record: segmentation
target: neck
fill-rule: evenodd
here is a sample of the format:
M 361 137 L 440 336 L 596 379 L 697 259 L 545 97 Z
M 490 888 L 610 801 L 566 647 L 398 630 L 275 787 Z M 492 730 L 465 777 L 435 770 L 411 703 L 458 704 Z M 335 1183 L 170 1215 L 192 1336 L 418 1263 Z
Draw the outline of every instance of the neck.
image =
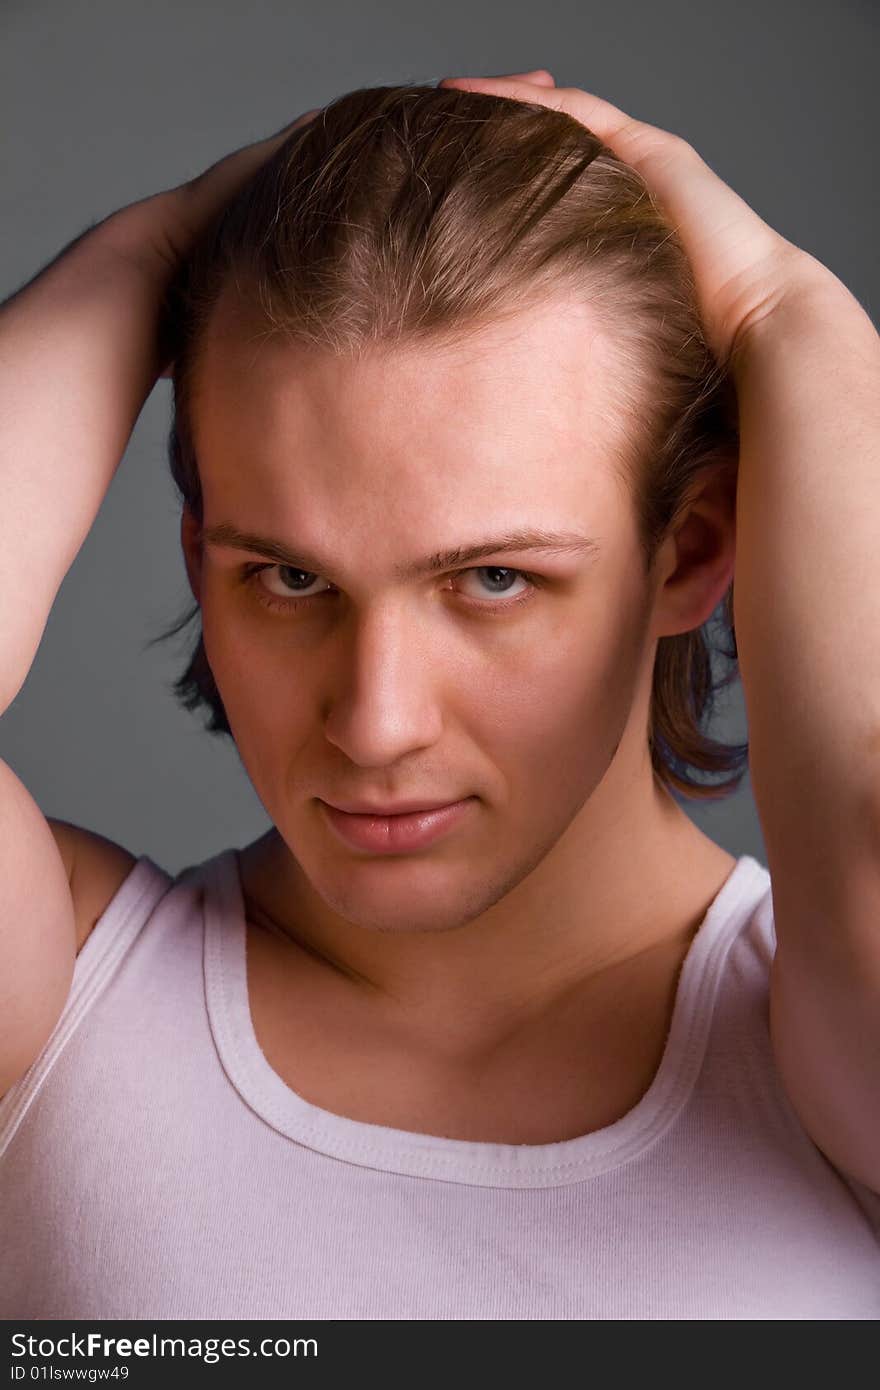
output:
M 374 1001 L 383 1013 L 455 1035 L 502 1033 L 525 1018 L 541 1015 L 566 999 L 605 992 L 632 971 L 659 957 L 682 959 L 712 900 L 735 865 L 735 859 L 704 835 L 649 773 L 637 797 L 631 793 L 624 814 L 602 818 L 591 797 L 589 825 L 577 818 L 535 868 L 475 919 L 454 922 L 449 930 L 371 930 L 337 912 L 318 895 L 276 828 L 239 855 L 248 919 L 302 952 L 330 975 L 349 996 Z

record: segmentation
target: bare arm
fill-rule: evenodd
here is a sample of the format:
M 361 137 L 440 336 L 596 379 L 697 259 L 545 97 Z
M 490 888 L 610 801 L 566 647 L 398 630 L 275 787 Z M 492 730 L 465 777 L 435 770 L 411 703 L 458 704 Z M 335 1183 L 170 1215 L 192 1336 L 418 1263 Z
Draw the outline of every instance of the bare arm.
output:
M 161 294 L 157 281 L 114 248 L 114 221 L 110 218 L 73 243 L 35 279 L 0 308 L 0 650 L 0 711 L 5 711 L 23 684 L 38 648 L 54 599 L 98 512 L 144 402 L 161 370 L 155 351 Z
M 752 784 L 767 849 L 778 947 L 770 977 L 770 1031 L 778 1068 L 804 1128 L 833 1164 L 868 1187 L 880 1191 L 880 630 L 877 560 L 880 537 L 880 337 L 865 310 L 831 270 L 773 230 L 681 137 L 637 119 L 593 93 L 557 87 L 544 71 L 507 78 L 444 78 L 440 85 L 543 104 L 577 118 L 639 172 L 680 237 L 694 273 L 701 320 L 718 361 L 733 362 L 741 428 L 736 513 L 735 631 L 748 717 Z
M 834 1164 L 873 1189 L 880 1190 L 880 649 L 880 586 L 876 580 L 880 534 L 880 337 L 860 304 L 829 271 L 791 292 L 753 331 L 737 368 L 741 437 L 737 506 L 735 627 L 750 733 L 752 780 L 771 872 L 778 947 L 771 974 L 770 1025 L 779 1071 L 804 1126 Z
M 233 153 L 192 181 L 121 209 L 68 245 L 44 270 L 0 306 L 0 715 L 9 707 L 29 672 L 57 592 L 95 519 L 145 401 L 166 363 L 160 360 L 159 329 L 163 296 L 171 276 L 203 227 L 291 132 L 315 113 L 309 112 L 277 135 Z
M 191 182 L 121 209 L 78 238 L 0 307 L 0 716 L 7 710 L 28 676 L 58 590 L 95 519 L 145 401 L 164 366 L 158 339 L 166 285 L 202 229 L 295 127 L 311 118 L 311 111 L 274 136 L 231 154 Z M 67 998 L 73 974 L 77 940 L 71 875 L 49 823 L 15 773 L 0 759 L 0 1095 L 25 1072 L 50 1036 Z

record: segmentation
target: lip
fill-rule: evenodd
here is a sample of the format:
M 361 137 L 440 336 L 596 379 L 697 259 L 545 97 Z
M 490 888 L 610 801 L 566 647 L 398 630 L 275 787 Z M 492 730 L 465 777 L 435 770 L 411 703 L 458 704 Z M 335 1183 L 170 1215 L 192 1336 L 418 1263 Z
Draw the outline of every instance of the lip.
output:
M 457 803 L 451 800 L 439 802 L 428 799 L 411 798 L 391 805 L 374 805 L 366 802 L 346 801 L 326 804 L 346 813 L 386 818 L 402 814 L 409 814 L 414 812 L 431 811 Z
M 376 854 L 401 854 L 417 850 L 433 843 L 458 823 L 473 801 L 472 797 L 434 808 L 386 816 L 348 812 L 321 801 L 327 820 L 337 835 L 349 846 Z

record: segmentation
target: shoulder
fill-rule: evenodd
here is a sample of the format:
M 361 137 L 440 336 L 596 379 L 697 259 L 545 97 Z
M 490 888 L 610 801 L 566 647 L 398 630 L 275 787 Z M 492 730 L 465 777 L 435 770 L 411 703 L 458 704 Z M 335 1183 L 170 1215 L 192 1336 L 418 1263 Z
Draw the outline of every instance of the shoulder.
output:
M 119 844 L 96 832 L 59 820 L 48 819 L 48 823 L 54 837 L 68 876 L 76 924 L 76 953 L 80 952 L 91 931 L 136 863 L 137 857 Z

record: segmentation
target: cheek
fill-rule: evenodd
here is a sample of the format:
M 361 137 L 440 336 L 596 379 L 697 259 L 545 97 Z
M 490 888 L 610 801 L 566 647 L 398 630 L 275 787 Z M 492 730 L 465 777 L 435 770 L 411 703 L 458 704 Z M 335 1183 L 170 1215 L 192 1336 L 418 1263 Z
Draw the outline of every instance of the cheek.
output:
M 308 720 L 309 702 L 302 699 L 302 684 L 292 677 L 292 653 L 265 639 L 259 622 L 237 622 L 228 599 L 212 603 L 206 595 L 202 607 L 202 628 L 207 659 L 220 694 L 239 754 L 247 767 L 267 759 L 277 766 L 277 752 L 282 743 L 286 749 L 296 746 Z
M 644 648 L 640 630 L 613 620 L 607 610 L 602 617 L 591 614 L 559 626 L 530 660 L 524 660 L 515 674 L 484 688 L 482 723 L 484 751 L 502 768 L 513 799 L 527 807 L 543 800 L 581 801 L 604 776 L 622 738 L 637 690 Z

